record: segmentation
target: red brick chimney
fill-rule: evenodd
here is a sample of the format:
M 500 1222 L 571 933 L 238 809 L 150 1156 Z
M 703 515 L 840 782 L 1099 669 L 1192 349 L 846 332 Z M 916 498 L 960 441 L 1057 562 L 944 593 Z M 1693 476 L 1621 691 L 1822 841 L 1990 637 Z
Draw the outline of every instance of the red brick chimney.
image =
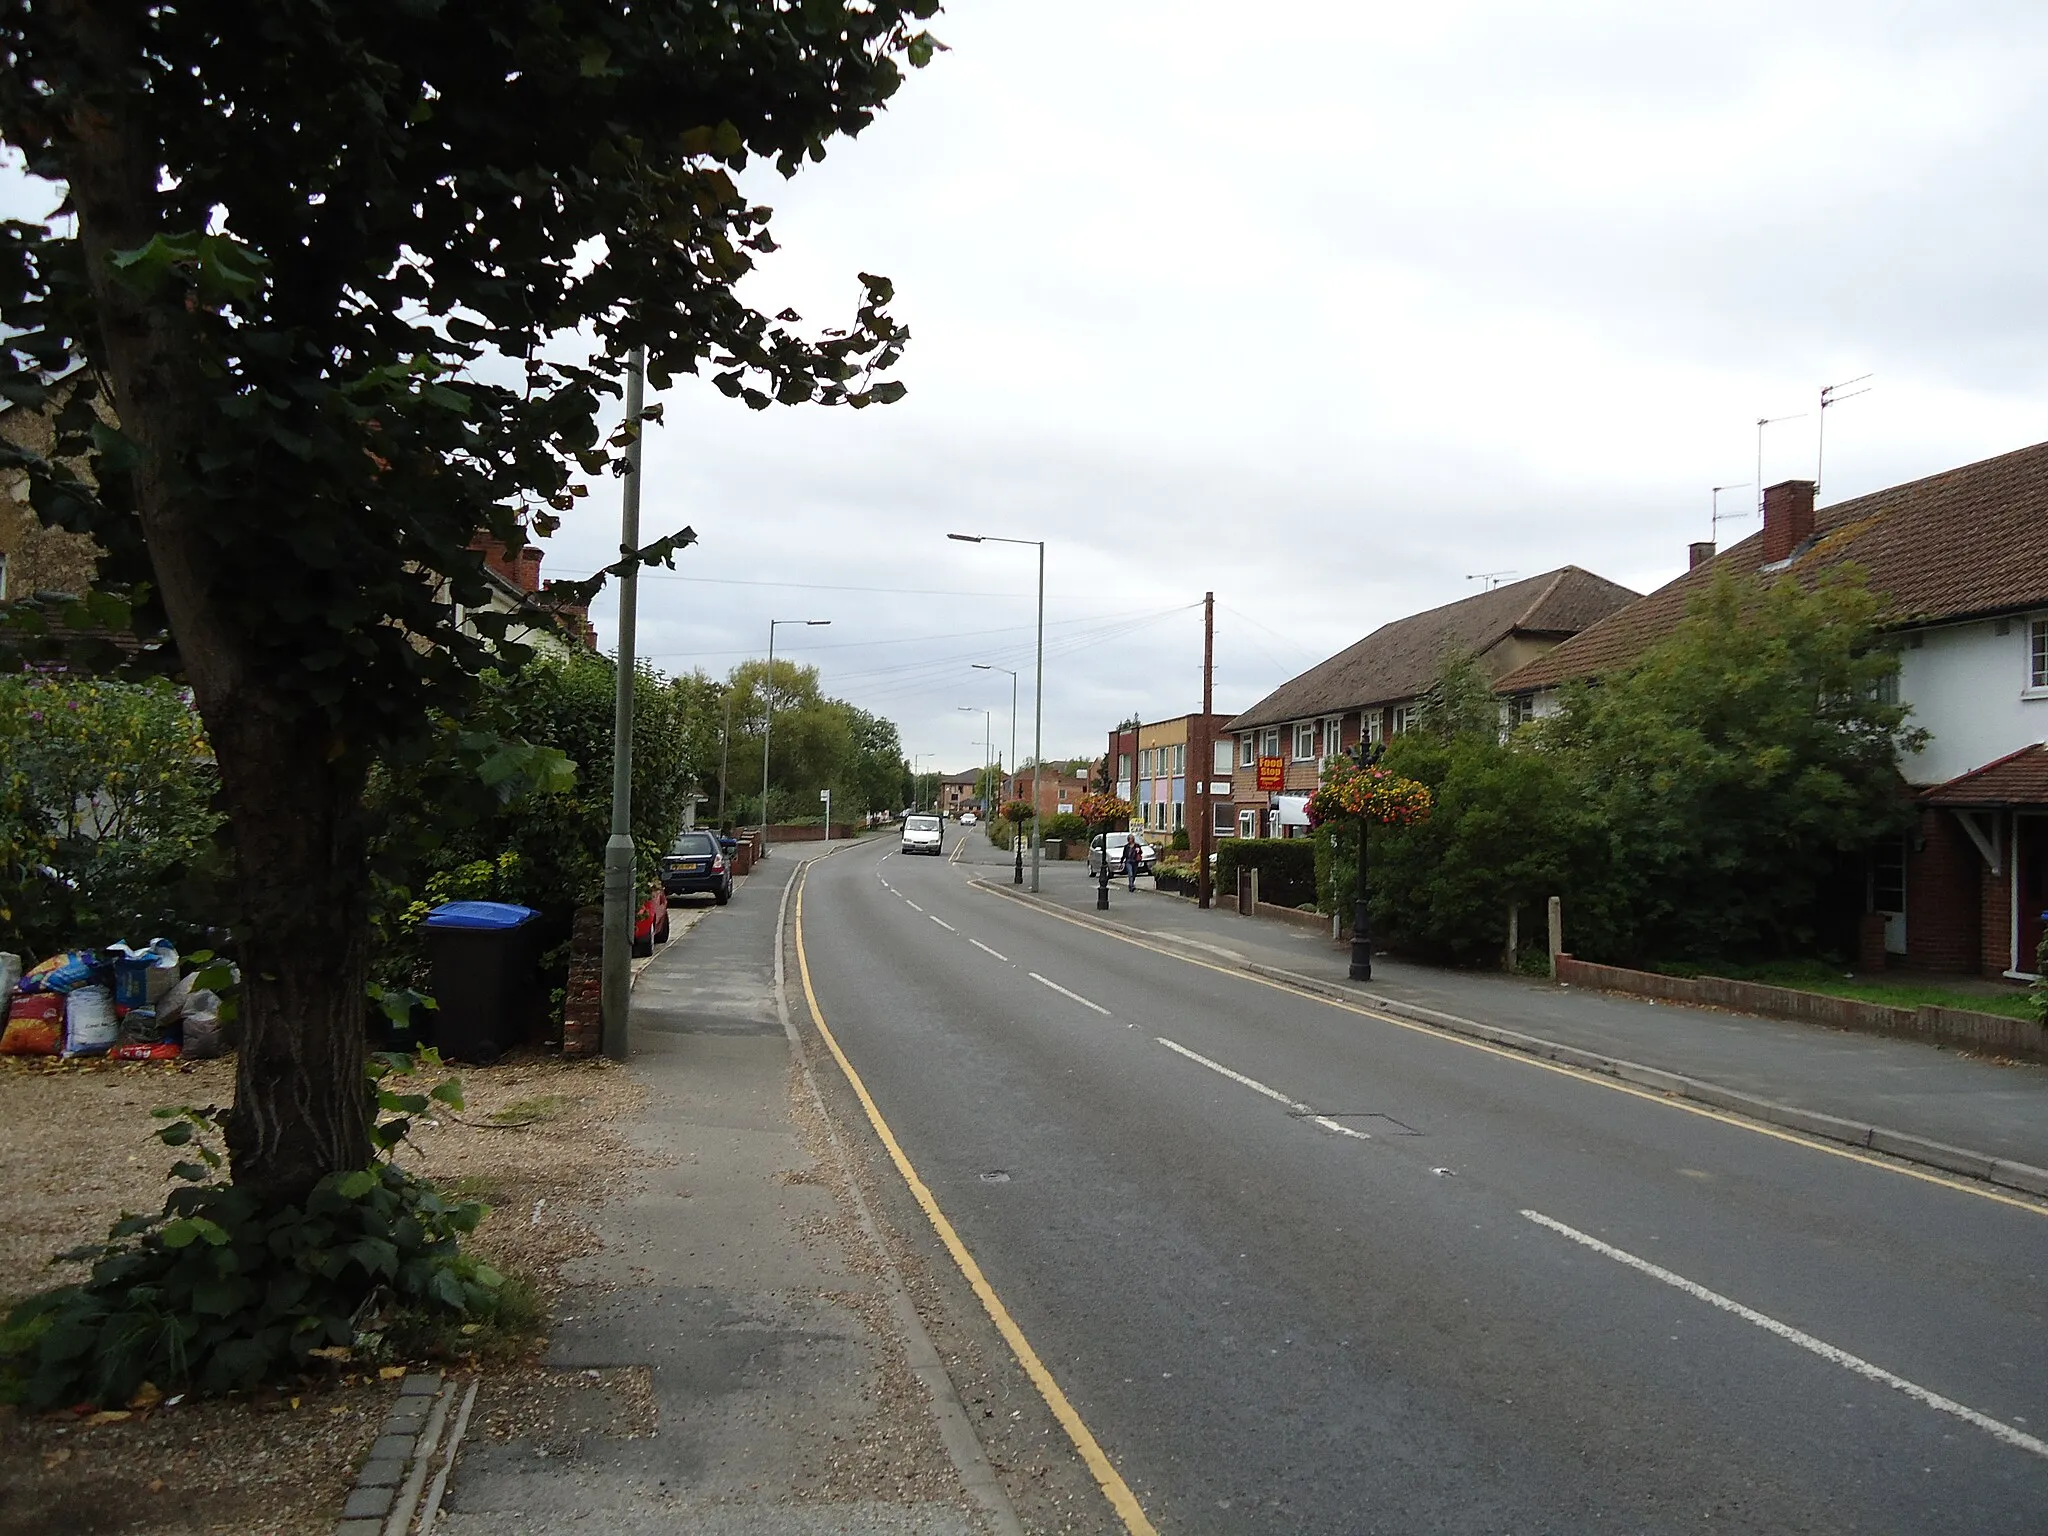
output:
M 1689 569 L 1695 569 L 1713 559 L 1716 552 L 1716 544 L 1711 541 L 1700 541 L 1689 544 Z
M 1791 480 L 1766 488 L 1764 495 L 1764 561 L 1768 566 L 1788 559 L 1814 533 L 1816 482 L 1802 480 Z
M 479 532 L 470 541 L 469 548 L 483 555 L 486 568 L 524 593 L 533 594 L 540 589 L 540 572 L 542 553 L 535 545 L 527 544 L 516 553 L 508 551 L 504 544 L 485 532 Z

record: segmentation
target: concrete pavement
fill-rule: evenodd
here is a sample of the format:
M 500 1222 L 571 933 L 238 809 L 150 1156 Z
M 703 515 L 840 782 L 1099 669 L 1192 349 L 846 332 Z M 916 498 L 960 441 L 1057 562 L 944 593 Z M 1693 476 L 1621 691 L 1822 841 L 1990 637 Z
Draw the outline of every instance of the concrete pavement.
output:
M 1348 952 L 1320 934 L 1270 919 L 1246 918 L 1221 902 L 1204 913 L 1190 900 L 1152 890 L 1144 880 L 1134 894 L 1115 880 L 1108 915 L 1094 910 L 1095 886 L 1078 862 L 1043 865 L 1041 897 L 1077 917 L 1126 927 L 1138 936 L 1186 946 L 1196 956 L 1273 967 L 1342 988 L 1363 1002 L 1383 1000 L 1461 1017 L 1725 1087 L 1733 1092 L 2048 1170 L 2048 1065 L 1980 1059 L 1928 1044 L 1559 987 L 1551 982 L 1494 972 L 1451 970 L 1376 956 L 1371 983 L 1348 981 Z M 1012 890 L 994 864 L 1005 857 L 978 838 L 961 863 L 1002 891 Z
M 776 954 L 781 898 L 802 857 L 785 849 L 747 878 L 732 905 L 714 911 L 643 970 L 633 994 L 633 1069 L 651 1098 L 629 1135 L 640 1162 L 595 1217 L 600 1250 L 573 1263 L 544 1366 L 588 1399 L 563 1420 L 499 1442 L 473 1433 L 459 1448 L 436 1532 L 472 1536 L 587 1530 L 610 1533 L 845 1533 L 849 1536 L 997 1536 L 1016 1527 L 952 1401 L 952 1436 L 938 1416 L 951 1392 L 874 1242 L 778 1010 Z M 490 1421 L 500 1383 L 484 1378 L 475 1422 Z

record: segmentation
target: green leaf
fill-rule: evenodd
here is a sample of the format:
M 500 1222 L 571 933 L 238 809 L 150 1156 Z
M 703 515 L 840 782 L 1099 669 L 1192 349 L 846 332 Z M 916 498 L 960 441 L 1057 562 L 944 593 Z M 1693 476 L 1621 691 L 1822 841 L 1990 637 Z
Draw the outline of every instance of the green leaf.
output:
M 378 1176 L 369 1170 L 358 1170 L 344 1175 L 337 1183 L 338 1192 L 350 1200 L 359 1200 L 378 1184 Z

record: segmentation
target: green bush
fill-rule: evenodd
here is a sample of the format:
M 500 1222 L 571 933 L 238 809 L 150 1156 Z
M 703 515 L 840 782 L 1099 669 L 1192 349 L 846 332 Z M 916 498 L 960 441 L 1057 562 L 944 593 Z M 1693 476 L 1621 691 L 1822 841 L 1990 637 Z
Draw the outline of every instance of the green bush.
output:
M 449 1079 L 426 1093 L 396 1093 L 381 1080 L 403 1067 L 438 1065 L 430 1051 L 415 1062 L 388 1056 L 373 1057 L 374 1102 L 390 1116 L 375 1123 L 372 1139 L 384 1155 L 369 1168 L 324 1177 L 303 1203 L 264 1209 L 246 1190 L 215 1180 L 224 1158 L 209 1144 L 226 1115 L 216 1109 L 159 1109 L 162 1142 L 189 1151 L 171 1172 L 180 1183 L 156 1215 L 123 1216 L 104 1241 L 62 1256 L 94 1261 L 88 1280 L 31 1297 L 12 1310 L 0 1340 L 4 1395 L 33 1407 L 125 1404 L 146 1381 L 164 1392 L 224 1393 L 304 1371 L 315 1360 L 380 1354 L 388 1329 L 414 1330 L 435 1318 L 484 1319 L 497 1314 L 504 1280 L 458 1247 L 488 1211 L 478 1201 L 452 1200 L 389 1159 L 411 1120 L 436 1100 L 460 1108 L 460 1086 Z
M 2037 977 L 2030 990 L 2037 1018 L 2044 1024 L 2048 1024 L 2048 932 L 2044 932 L 2043 938 L 2037 949 L 2036 961 Z
M 1293 907 L 1314 902 L 1316 891 L 1316 848 L 1310 839 L 1255 839 L 1233 838 L 1219 842 L 1215 884 L 1219 890 L 1235 892 L 1239 869 L 1259 869 L 1261 903 Z
M 1183 826 L 1174 830 L 1168 844 L 1169 850 L 1180 852 L 1188 851 L 1191 846 L 1190 836 L 1187 828 Z
M 1083 844 L 1087 843 L 1091 834 L 1085 819 L 1076 812 L 1067 812 L 1053 814 L 1044 821 L 1043 839 Z

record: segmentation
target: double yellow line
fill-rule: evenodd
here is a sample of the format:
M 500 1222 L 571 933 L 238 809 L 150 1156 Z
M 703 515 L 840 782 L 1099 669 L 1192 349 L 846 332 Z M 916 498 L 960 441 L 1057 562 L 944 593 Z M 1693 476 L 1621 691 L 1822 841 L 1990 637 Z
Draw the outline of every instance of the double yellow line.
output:
M 908 1157 L 826 1021 L 815 992 L 804 943 L 803 902 L 807 868 L 799 877 L 794 904 L 794 937 L 800 977 L 811 1019 L 863 1108 L 875 1132 L 953 1260 L 1079 1454 L 1131 1536 L 1158 1536 L 1139 1502 L 1007 1309 Z

